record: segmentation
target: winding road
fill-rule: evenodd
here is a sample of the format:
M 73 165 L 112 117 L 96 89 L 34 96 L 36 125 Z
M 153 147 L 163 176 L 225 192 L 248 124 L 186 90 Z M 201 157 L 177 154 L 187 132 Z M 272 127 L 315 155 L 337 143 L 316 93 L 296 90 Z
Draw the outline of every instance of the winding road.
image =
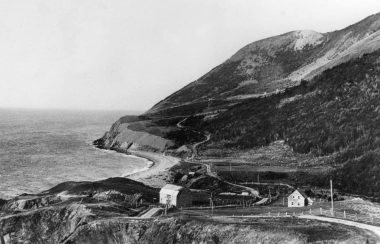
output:
M 192 145 L 192 153 L 191 160 L 186 162 L 191 163 L 194 159 L 194 158 L 198 157 L 198 153 L 197 148 L 200 145 L 205 143 L 210 140 L 211 136 L 211 134 L 204 134 L 205 138 L 205 139 Z M 259 196 L 259 192 L 253 188 L 237 184 L 236 184 L 223 180 L 226 183 L 233 186 L 241 188 L 249 192 L 254 196 L 258 197 Z M 211 168 L 210 164 L 201 162 L 196 162 L 205 166 L 207 175 L 218 179 L 221 180 L 219 176 L 214 172 L 211 169 Z M 186 127 L 181 124 L 188 118 L 186 118 L 177 123 L 177 127 L 181 129 L 183 129 Z M 202 134 L 201 133 L 201 132 L 193 130 L 191 131 Z

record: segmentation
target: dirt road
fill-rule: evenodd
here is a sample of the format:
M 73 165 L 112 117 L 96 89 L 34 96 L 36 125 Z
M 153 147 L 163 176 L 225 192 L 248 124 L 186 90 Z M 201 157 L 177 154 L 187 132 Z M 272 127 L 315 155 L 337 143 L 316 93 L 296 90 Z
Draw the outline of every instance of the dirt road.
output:
M 342 224 L 352 226 L 359 228 L 368 230 L 374 232 L 379 238 L 380 241 L 380 227 L 375 226 L 362 223 L 360 223 L 352 221 L 340 219 L 324 217 L 320 216 L 308 215 L 303 215 L 298 218 L 311 219 L 328 222 Z

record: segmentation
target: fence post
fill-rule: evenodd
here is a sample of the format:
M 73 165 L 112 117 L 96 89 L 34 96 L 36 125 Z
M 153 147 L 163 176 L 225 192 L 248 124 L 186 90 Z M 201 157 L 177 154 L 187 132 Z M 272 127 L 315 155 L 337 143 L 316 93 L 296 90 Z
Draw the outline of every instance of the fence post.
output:
M 310 207 L 310 215 L 312 215 L 312 211 Z
M 323 215 L 322 208 L 320 208 L 320 214 Z
M 346 219 L 346 211 L 344 209 L 344 219 Z
M 278 212 L 278 217 L 280 217 L 280 212 Z
M 357 213 L 355 215 L 355 220 L 357 221 L 358 220 Z
M 269 218 L 271 215 L 270 210 L 268 213 Z
M 286 218 L 287 216 L 287 211 L 285 214 Z

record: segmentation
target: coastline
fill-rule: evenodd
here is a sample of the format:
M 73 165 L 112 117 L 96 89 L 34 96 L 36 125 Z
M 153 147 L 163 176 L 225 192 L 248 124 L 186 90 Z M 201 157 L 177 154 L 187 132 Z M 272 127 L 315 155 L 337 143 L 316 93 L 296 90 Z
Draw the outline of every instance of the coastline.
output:
M 138 181 L 150 186 L 155 187 L 162 187 L 167 183 L 164 178 L 169 169 L 180 162 L 180 158 L 175 157 L 153 152 L 133 150 L 129 151 L 132 155 L 154 162 L 147 170 L 146 170 L 135 173 L 128 176 L 128 178 Z
M 122 174 L 122 177 L 127 177 L 127 178 L 144 171 L 148 170 L 152 167 L 154 166 L 155 162 L 146 158 L 137 156 L 133 154 L 125 154 L 125 156 L 138 159 L 144 161 L 144 162 L 146 165 L 145 167 L 136 169 L 129 172 L 126 172 Z
M 124 173 L 120 176 L 124 177 L 141 182 L 152 187 L 160 187 L 164 186 L 167 182 L 163 179 L 168 171 L 168 169 L 180 162 L 180 158 L 172 156 L 168 156 L 160 153 L 152 152 L 137 150 L 130 150 L 127 152 L 122 152 L 114 150 L 102 148 L 96 145 L 93 146 L 98 149 L 110 152 L 119 153 L 126 156 L 131 157 L 139 158 L 143 160 L 146 164 L 146 166 L 142 168 L 131 171 L 133 172 Z

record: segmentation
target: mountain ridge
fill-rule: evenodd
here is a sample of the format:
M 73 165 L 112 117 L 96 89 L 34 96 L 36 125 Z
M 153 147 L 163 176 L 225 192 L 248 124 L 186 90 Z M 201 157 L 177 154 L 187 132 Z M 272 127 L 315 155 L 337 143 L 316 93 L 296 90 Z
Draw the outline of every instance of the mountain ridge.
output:
M 343 29 L 325 33 L 320 33 L 310 30 L 297 30 L 259 40 L 246 45 L 221 64 L 212 69 L 207 73 L 161 101 L 154 105 L 146 114 L 165 113 L 164 111 L 171 108 L 196 102 L 204 102 L 210 100 L 239 100 L 282 91 L 287 88 L 298 84 L 303 79 L 309 80 L 324 71 L 348 60 L 373 51 L 380 47 L 380 13 L 370 16 L 358 22 Z

